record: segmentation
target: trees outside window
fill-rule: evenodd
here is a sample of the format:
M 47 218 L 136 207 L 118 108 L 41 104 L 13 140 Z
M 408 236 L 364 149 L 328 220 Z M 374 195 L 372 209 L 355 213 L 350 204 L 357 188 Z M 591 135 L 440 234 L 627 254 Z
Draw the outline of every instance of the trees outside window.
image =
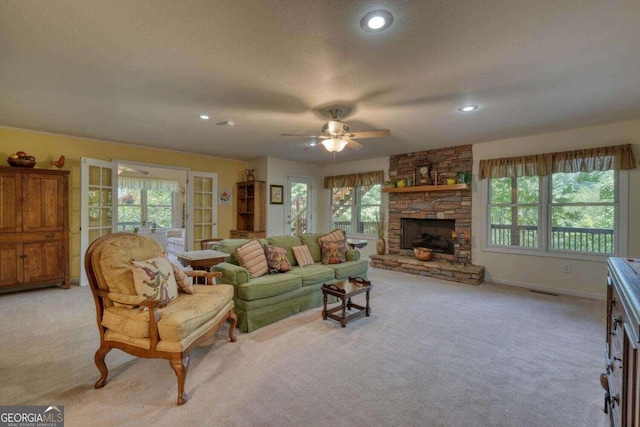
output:
M 174 193 L 170 191 L 160 190 L 151 190 L 131 189 L 122 187 L 118 189 L 118 217 L 119 229 L 132 231 L 136 228 L 144 227 L 153 228 L 173 228 Z
M 493 178 L 489 180 L 489 202 L 488 206 L 489 230 L 489 246 L 529 249 L 548 252 L 571 252 L 612 255 L 617 251 L 615 239 L 618 213 L 617 193 L 618 195 L 617 175 L 616 171 L 597 171 L 593 172 L 556 173 L 548 177 Z

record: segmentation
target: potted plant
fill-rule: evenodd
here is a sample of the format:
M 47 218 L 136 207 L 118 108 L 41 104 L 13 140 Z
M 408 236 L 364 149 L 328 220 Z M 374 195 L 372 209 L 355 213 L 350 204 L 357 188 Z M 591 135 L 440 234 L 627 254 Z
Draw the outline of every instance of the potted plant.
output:
M 383 213 L 382 211 L 378 214 L 376 214 L 375 221 L 375 227 L 378 238 L 376 245 L 377 254 L 382 255 L 386 254 L 386 246 L 385 235 L 386 227 L 384 211 Z

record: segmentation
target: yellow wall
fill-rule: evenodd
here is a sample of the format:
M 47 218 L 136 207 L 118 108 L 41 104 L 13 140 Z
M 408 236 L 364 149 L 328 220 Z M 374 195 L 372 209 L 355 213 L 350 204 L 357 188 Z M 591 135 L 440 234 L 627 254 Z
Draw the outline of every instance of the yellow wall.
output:
M 182 153 L 174 151 L 146 148 L 36 132 L 3 127 L 0 127 L 0 160 L 17 151 L 23 151 L 37 158 L 36 168 L 50 169 L 49 161 L 57 160 L 62 153 L 67 160 L 63 169 L 70 170 L 70 188 L 71 234 L 70 241 L 71 275 L 72 279 L 78 279 L 80 274 L 80 157 L 86 157 L 109 161 L 113 159 L 127 160 L 188 168 L 195 171 L 218 173 L 218 188 L 234 188 L 237 181 L 243 180 L 243 173 L 247 166 L 246 162 L 207 156 Z M 235 200 L 232 205 L 218 205 L 218 237 L 229 237 L 229 231 L 235 227 Z

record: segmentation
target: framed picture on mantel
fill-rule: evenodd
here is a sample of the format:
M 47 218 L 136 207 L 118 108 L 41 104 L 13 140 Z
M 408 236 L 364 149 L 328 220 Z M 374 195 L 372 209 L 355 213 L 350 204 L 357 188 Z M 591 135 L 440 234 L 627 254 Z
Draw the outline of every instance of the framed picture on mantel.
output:
M 281 185 L 270 185 L 270 204 L 283 204 L 283 186 Z

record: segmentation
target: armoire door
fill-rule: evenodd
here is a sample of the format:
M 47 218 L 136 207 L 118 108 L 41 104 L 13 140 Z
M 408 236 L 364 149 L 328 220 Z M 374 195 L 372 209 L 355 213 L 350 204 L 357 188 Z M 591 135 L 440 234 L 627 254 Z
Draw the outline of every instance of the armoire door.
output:
M 14 173 L 8 173 L 0 172 L 0 233 L 6 233 L 17 232 L 21 230 L 22 218 L 20 214 L 21 204 L 21 197 L 20 193 L 21 187 L 21 176 Z
M 23 273 L 25 282 L 34 282 L 54 280 L 64 277 L 64 244 L 59 240 L 54 241 L 31 243 L 27 243 L 23 244 Z
M 22 229 L 24 232 L 55 231 L 62 230 L 64 226 L 64 200 L 62 192 L 64 191 L 64 178 L 61 176 L 38 174 L 23 175 L 22 195 L 23 205 L 23 225 Z

